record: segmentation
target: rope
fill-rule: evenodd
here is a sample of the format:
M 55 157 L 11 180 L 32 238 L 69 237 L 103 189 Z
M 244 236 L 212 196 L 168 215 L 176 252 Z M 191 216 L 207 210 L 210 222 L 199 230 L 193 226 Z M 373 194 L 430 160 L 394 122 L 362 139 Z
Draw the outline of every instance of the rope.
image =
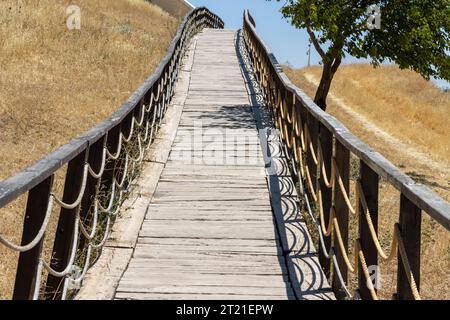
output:
M 51 194 L 48 199 L 48 205 L 44 219 L 42 224 L 35 238 L 30 242 L 26 245 L 17 245 L 7 240 L 0 234 L 0 242 L 8 248 L 14 251 L 21 252 L 26 252 L 32 249 L 42 240 L 46 230 L 52 214 L 53 204 L 53 199 Z
M 81 202 L 83 198 L 87 182 L 88 170 L 89 165 L 86 163 L 84 166 L 82 182 L 79 192 L 79 193 L 76 199 L 72 204 L 68 204 L 59 199 L 55 194 L 51 193 L 56 203 L 62 208 L 70 210 L 76 208 Z
M 345 187 L 343 183 L 342 178 L 338 169 L 337 165 L 335 161 L 335 158 L 332 158 L 332 165 L 335 176 L 333 177 L 337 178 L 339 187 L 342 195 L 347 206 L 349 210 L 353 215 L 354 213 L 355 215 L 356 211 L 351 204 L 351 200 L 350 202 L 349 196 Z
M 118 143 L 117 152 L 115 154 L 111 154 L 109 150 L 107 150 L 107 154 L 110 159 L 113 160 L 117 160 L 119 157 L 121 153 L 122 143 L 122 134 L 120 131 L 119 136 Z
M 138 128 L 142 127 L 144 121 L 145 113 L 146 108 L 144 104 L 143 104 L 141 108 L 141 113 L 140 111 L 141 117 L 139 121 L 137 121 L 135 117 L 133 117 L 133 121 Z
M 414 299 L 418 300 L 422 300 L 421 299 L 419 292 L 417 288 L 417 285 L 412 272 L 411 269 L 408 259 L 407 255 L 401 235 L 399 224 L 396 224 L 396 232 L 395 234 L 397 235 L 398 247 L 405 273 L 406 273 L 408 282 L 410 286 Z
M 143 155 L 143 151 L 141 143 L 141 137 L 139 133 L 138 138 L 138 143 L 139 153 L 139 157 L 135 159 L 136 158 L 130 157 L 130 158 L 133 162 L 141 164 L 140 163 L 142 162 L 144 154 Z
M 79 221 L 78 217 L 75 217 L 75 222 L 73 235 L 71 252 L 69 260 L 66 266 L 63 270 L 59 272 L 55 270 L 45 261 L 41 259 L 43 264 L 43 266 L 48 272 L 50 274 L 56 277 L 60 278 L 65 276 L 69 274 L 70 272 L 75 259 L 77 249 L 78 245 L 79 225 Z
M 396 230 L 394 228 L 394 236 L 389 255 L 386 254 L 382 248 L 380 243 L 372 221 L 366 201 L 363 195 L 362 187 L 359 180 L 356 183 L 357 199 L 359 199 L 361 204 L 363 208 L 364 214 L 363 214 L 367 223 L 369 229 L 370 235 L 375 246 L 379 256 L 386 262 L 390 261 L 396 256 L 397 242 Z M 359 205 L 358 210 L 359 212 Z
M 77 219 L 79 219 L 80 223 L 80 229 L 85 238 L 90 241 L 91 240 L 95 237 L 97 229 L 98 212 L 98 208 L 97 201 L 94 201 L 95 205 L 94 206 L 94 211 L 93 224 L 91 228 L 91 233 L 87 232 L 87 231 L 83 223 L 79 214 L 77 215 Z
M 107 152 L 107 148 L 104 147 L 103 149 L 102 158 L 101 169 L 100 167 L 99 173 L 95 173 L 89 164 L 88 165 L 89 172 L 92 177 L 96 179 L 97 179 L 101 178 L 103 174 L 105 169 Z
M 331 174 L 329 179 L 326 172 L 321 143 L 318 143 L 317 154 L 315 152 L 308 126 L 303 126 L 302 121 L 297 119 L 297 113 L 295 106 L 295 94 L 294 96 L 292 113 L 288 115 L 286 103 L 282 100 L 279 90 L 273 95 L 268 95 L 272 90 L 266 79 L 267 73 L 266 65 L 269 61 L 263 62 L 255 45 L 256 41 L 244 25 L 242 45 L 240 47 L 247 59 L 247 65 L 253 63 L 254 68 L 250 65 L 245 66 L 250 70 L 250 74 L 260 74 L 259 79 L 263 90 L 260 90 L 268 103 L 272 105 L 277 127 L 280 131 L 286 156 L 292 165 L 293 174 L 298 178 L 301 193 L 305 200 L 307 212 L 317 229 L 319 236 L 319 243 L 326 258 L 332 261 L 337 278 L 343 290 L 348 297 L 354 298 L 349 291 L 343 277 L 336 258 L 334 247 L 336 241 L 345 264 L 350 272 L 357 272 L 360 266 L 372 299 L 378 300 L 375 288 L 370 280 L 370 274 L 359 239 L 355 241 L 355 257 L 354 266 L 350 261 L 342 237 L 334 206 L 330 207 L 328 226 L 325 225 L 321 189 L 319 188 L 316 195 L 309 168 L 302 160 L 307 147 L 315 165 L 319 166 L 322 180 L 327 188 L 334 189 L 337 180 L 340 192 L 350 212 L 359 216 L 362 207 L 362 214 L 369 228 L 369 232 L 378 254 L 384 262 L 390 261 L 396 256 L 397 248 L 412 292 L 415 299 L 420 299 L 416 283 L 410 266 L 398 223 L 394 227 L 394 235 L 389 255 L 385 253 L 381 246 L 371 218 L 360 181 L 356 182 L 356 196 L 357 204 L 356 208 L 352 206 L 348 192 L 345 187 L 334 156 L 331 160 Z M 308 195 L 302 181 L 306 181 L 310 194 L 319 207 L 319 220 L 315 217 L 312 211 Z M 325 246 L 324 238 L 332 235 L 334 229 L 335 236 L 329 249 Z M 293 134 L 290 138 L 286 122 L 292 125 Z M 246 50 L 245 46 L 250 50 L 251 58 Z M 297 146 L 297 138 L 300 138 L 300 145 Z

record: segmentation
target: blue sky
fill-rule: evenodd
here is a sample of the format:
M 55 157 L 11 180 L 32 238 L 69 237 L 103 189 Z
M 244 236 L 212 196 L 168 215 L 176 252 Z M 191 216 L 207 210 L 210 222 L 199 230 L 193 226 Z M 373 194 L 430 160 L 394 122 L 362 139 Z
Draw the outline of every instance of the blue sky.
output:
M 307 54 L 309 38 L 306 31 L 297 29 L 291 26 L 289 22 L 281 16 L 280 9 L 285 1 L 247 0 L 189 0 L 195 7 L 205 6 L 220 16 L 225 22 L 226 28 L 239 29 L 242 27 L 242 17 L 245 9 L 249 9 L 256 22 L 256 28 L 258 32 L 263 38 L 266 43 L 272 50 L 280 63 L 288 63 L 296 68 L 306 67 L 308 61 Z M 311 64 L 318 64 L 321 59 L 313 47 L 312 51 Z M 348 57 L 343 61 L 346 63 L 358 62 L 358 60 L 352 57 Z M 443 81 L 438 81 L 438 85 L 445 87 L 450 87 L 450 83 Z
M 220 16 L 225 22 L 226 28 L 239 29 L 242 27 L 242 17 L 245 9 L 249 9 L 256 22 L 257 30 L 275 54 L 280 63 L 284 63 L 288 61 L 292 66 L 299 68 L 307 65 L 307 50 L 309 38 L 306 32 L 292 27 L 288 21 L 284 19 L 279 11 L 285 1 L 279 2 L 275 0 L 270 1 L 260 0 L 189 0 L 195 6 L 205 6 Z M 312 63 L 317 64 L 320 60 L 319 56 L 313 49 Z

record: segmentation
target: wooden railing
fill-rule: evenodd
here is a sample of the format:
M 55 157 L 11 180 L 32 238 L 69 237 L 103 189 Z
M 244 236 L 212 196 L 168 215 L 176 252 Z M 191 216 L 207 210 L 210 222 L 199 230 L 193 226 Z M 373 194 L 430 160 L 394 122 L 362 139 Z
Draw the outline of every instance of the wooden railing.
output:
M 426 187 L 415 182 L 404 174 L 381 155 L 362 142 L 333 117 L 319 108 L 304 92 L 291 83 L 282 70 L 275 57 L 255 31 L 255 22 L 247 10 L 244 14 L 243 30 L 244 38 L 261 91 L 261 97 L 271 109 L 274 121 L 284 144 L 294 180 L 298 182 L 300 191 L 304 195 L 305 207 L 319 236 L 319 257 L 324 272 L 329 277 L 334 291 L 338 298 L 355 297 L 348 288 L 348 272 L 358 273 L 357 292 L 362 299 L 378 299 L 377 290 L 372 282 L 370 266 L 378 266 L 381 261 L 389 261 L 397 256 L 397 287 L 395 297 L 399 299 L 420 299 L 421 219 L 422 211 L 443 226 L 446 230 L 450 230 L 450 205 Z M 385 254 L 378 238 L 379 182 L 381 177 L 400 192 L 400 205 L 398 222 L 393 226 L 394 230 L 391 251 Z M 354 244 L 355 265 L 349 260 L 349 213 L 354 214 L 359 224 L 358 236 Z M 352 204 L 350 193 L 350 154 L 356 156 L 360 163 L 359 174 L 355 186 L 354 204 Z
M 0 236 L 0 244 L 20 253 L 16 275 L 13 299 L 63 299 L 67 297 L 69 286 L 81 282 L 92 262 L 90 260 L 92 251 L 100 250 L 107 238 L 115 217 L 144 159 L 146 150 L 151 145 L 173 95 L 177 78 L 190 38 L 204 27 L 223 28 L 222 20 L 205 8 L 197 8 L 186 16 L 170 46 L 167 54 L 156 70 L 116 113 L 92 130 L 68 143 L 17 175 L 0 183 L 0 208 L 4 207 L 22 195 L 28 193 L 21 245 L 17 245 Z M 61 209 L 50 262 L 46 262 L 42 255 L 43 245 L 52 212 L 57 208 L 52 205 L 58 205 Z M 67 163 L 63 196 L 60 200 L 52 191 L 55 172 Z M 45 270 L 48 274 L 46 281 L 41 278 Z M 77 262 L 79 267 L 75 268 L 75 259 L 81 259 Z M 43 282 L 46 287 L 41 289 Z

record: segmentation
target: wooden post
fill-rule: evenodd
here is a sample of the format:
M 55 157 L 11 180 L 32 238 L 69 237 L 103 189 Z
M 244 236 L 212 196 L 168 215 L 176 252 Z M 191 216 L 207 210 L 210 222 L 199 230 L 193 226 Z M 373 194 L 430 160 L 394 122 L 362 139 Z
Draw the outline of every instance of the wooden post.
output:
M 378 194 L 379 178 L 378 174 L 365 164 L 361 159 L 360 164 L 360 172 L 362 191 L 361 197 L 364 196 L 367 204 L 372 222 L 376 232 L 378 233 Z M 370 269 L 370 266 L 375 267 L 374 272 L 378 272 L 378 255 L 376 247 L 370 233 L 366 218 L 361 204 L 359 203 L 360 208 L 359 227 L 359 234 L 361 246 L 361 249 L 364 254 L 367 265 Z M 366 280 L 363 273 L 361 266 L 359 266 L 358 272 L 359 292 L 362 299 L 372 299 L 370 292 L 368 289 Z M 376 279 L 375 288 L 376 289 L 377 278 L 379 275 L 375 274 Z
M 115 167 L 118 160 L 107 160 L 105 168 L 105 171 L 102 178 L 101 187 L 101 191 L 105 192 L 108 196 L 112 186 L 114 174 Z M 121 128 L 120 124 L 108 131 L 106 142 L 106 147 L 111 154 L 116 154 L 118 150 L 118 146 L 120 131 L 121 133 Z M 105 203 L 103 203 L 103 206 L 108 205 Z M 109 197 L 104 197 L 107 198 Z
M 132 124 L 134 120 L 134 113 L 136 109 L 134 109 L 125 117 L 121 124 L 121 131 L 124 137 L 128 138 L 131 132 Z M 120 158 L 116 162 L 115 172 L 115 176 L 118 181 L 122 181 L 121 180 L 124 175 L 128 173 L 124 172 L 125 166 L 125 156 Z M 131 137 L 131 141 L 127 144 L 123 139 L 122 144 L 122 154 L 125 155 L 126 153 L 126 147 L 130 146 L 133 141 L 133 137 Z M 138 129 L 134 124 L 133 135 L 135 136 Z M 128 163 L 129 167 L 128 169 L 131 173 L 131 167 L 132 163 L 130 159 Z M 123 188 L 126 189 L 128 188 L 128 183 L 125 181 Z M 162 95 L 161 97 L 160 99 L 162 99 Z
M 421 210 L 402 194 L 400 201 L 400 217 L 399 221 L 401 232 L 401 234 L 412 273 L 414 277 L 418 290 L 420 290 L 420 262 L 421 240 Z M 403 300 L 410 300 L 414 299 L 403 264 L 399 251 L 398 253 L 397 291 L 396 299 Z
M 71 209 L 67 209 L 61 208 L 53 249 L 51 265 L 52 268 L 58 271 L 62 271 L 67 265 L 69 261 L 72 247 L 75 218 L 77 208 Z M 83 178 L 84 167 L 87 160 L 87 150 L 85 150 L 69 162 L 66 175 L 63 199 L 64 202 L 70 204 L 76 200 L 79 194 Z M 46 296 L 47 299 L 53 299 L 57 300 L 61 299 L 64 279 L 49 275 L 47 279 Z
M 319 187 L 317 171 L 317 166 L 314 162 L 311 149 L 309 144 L 310 140 L 306 140 L 306 163 L 308 167 L 312 184 L 313 189 L 311 192 L 317 193 Z M 317 156 L 317 147 L 319 131 L 319 125 L 317 120 L 308 112 L 306 119 L 306 124 L 309 130 L 310 136 L 309 138 L 311 141 L 315 155 Z M 309 182 L 308 185 L 309 187 Z
M 53 185 L 54 176 L 52 175 L 31 190 L 29 191 L 25 216 L 24 220 L 21 245 L 26 245 L 35 238 L 41 227 L 47 212 L 49 196 Z M 39 261 L 43 246 L 44 236 L 39 243 L 32 249 L 26 252 L 20 253 L 18 263 L 13 296 L 13 300 L 32 300 L 36 284 L 36 278 Z
M 97 194 L 99 185 L 98 185 L 101 178 L 97 179 L 88 174 L 86 189 L 83 199 L 81 203 L 80 216 L 85 225 L 90 224 L 89 220 L 93 214 L 92 207 Z M 93 171 L 97 173 L 100 171 L 103 159 L 104 136 L 97 141 L 97 142 L 90 146 L 89 151 L 88 162 Z M 84 236 L 81 236 L 79 244 L 79 249 L 84 249 L 86 244 L 86 240 Z
M 348 227 L 349 223 L 348 216 L 349 211 L 343 195 L 338 183 L 336 182 L 334 189 L 335 209 L 339 227 L 346 252 L 348 252 Z M 349 194 L 349 167 L 350 155 L 349 150 L 344 147 L 340 142 L 336 140 L 335 157 L 336 163 L 345 189 Z M 336 257 L 344 282 L 347 284 L 348 274 L 348 269 L 343 258 L 341 251 L 337 242 L 337 236 L 335 231 L 334 233 Z M 345 297 L 341 284 L 335 272 L 333 278 L 332 287 L 337 298 L 341 299 Z
M 319 137 L 321 146 L 324 165 L 327 177 L 331 182 L 331 162 L 333 151 L 333 135 L 325 126 L 321 125 L 320 128 L 320 135 Z M 326 186 L 325 182 L 323 178 L 323 174 L 322 171 L 320 175 L 319 186 L 321 191 L 322 197 L 322 201 L 324 217 L 324 221 L 327 226 L 329 221 L 330 211 L 332 204 L 332 190 Z M 319 245 L 319 260 L 323 270 L 328 280 L 330 276 L 330 271 L 331 261 L 325 257 L 323 249 L 321 245 Z M 324 234 L 324 242 L 326 249 L 327 254 L 331 246 L 331 236 L 327 237 L 326 238 Z M 319 170 L 323 170 L 320 167 Z

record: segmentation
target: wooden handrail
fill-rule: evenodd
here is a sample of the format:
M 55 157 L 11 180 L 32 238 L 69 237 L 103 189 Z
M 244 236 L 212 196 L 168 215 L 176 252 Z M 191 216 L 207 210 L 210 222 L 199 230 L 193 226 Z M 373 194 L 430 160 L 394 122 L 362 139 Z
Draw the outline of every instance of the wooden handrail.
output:
M 377 232 L 379 179 L 383 178 L 400 192 L 399 236 L 392 245 L 399 245 L 397 299 L 420 298 L 418 292 L 420 285 L 420 254 L 421 212 L 426 213 L 446 229 L 450 231 L 450 204 L 424 185 L 415 182 L 380 154 L 352 134 L 343 124 L 320 108 L 299 88 L 294 85 L 285 74 L 274 55 L 256 31 L 254 20 L 247 9 L 244 13 L 243 26 L 244 38 L 254 70 L 255 80 L 259 82 L 262 97 L 271 109 L 273 117 L 287 150 L 287 156 L 291 161 L 291 172 L 295 180 L 300 182 L 307 202 L 312 198 L 324 213 L 322 221 L 316 221 L 322 226 L 328 223 L 330 209 L 334 212 L 340 237 L 338 246 L 336 242 L 336 231 L 333 238 L 323 235 L 319 250 L 320 260 L 326 275 L 330 275 L 331 264 L 340 269 L 340 278 L 335 273 L 332 282 L 334 291 L 338 297 L 348 296 L 346 286 L 348 269 L 352 269 L 347 258 L 349 244 L 348 230 L 349 210 L 359 212 L 359 238 L 356 243 L 362 262 L 356 270 L 359 274 L 359 295 L 363 298 L 376 298 L 376 289 L 366 286 L 367 265 L 376 265 L 378 261 L 378 252 L 373 240 Z M 361 164 L 359 180 L 361 191 L 370 214 L 372 229 L 368 228 L 369 222 L 360 205 L 361 198 L 357 198 L 358 203 L 353 207 L 349 202 L 349 156 L 350 152 L 359 158 Z M 329 187 L 330 178 L 340 180 Z M 298 156 L 305 157 L 305 164 Z M 337 172 L 339 177 L 330 177 Z M 321 197 L 317 197 L 317 192 L 321 192 Z
M 180 68 L 191 37 L 204 28 L 224 28 L 224 21 L 204 7 L 193 10 L 185 16 L 166 54 L 155 71 L 112 116 L 88 132 L 76 138 L 18 174 L 0 183 L 0 209 L 28 191 L 28 201 L 23 228 L 23 236 L 21 245 L 11 243 L 1 235 L 0 242 L 9 248 L 21 252 L 17 271 L 13 299 L 35 299 L 41 297 L 49 299 L 61 299 L 66 297 L 68 283 L 68 279 L 81 280 L 89 266 L 89 253 L 83 260 L 78 253 L 82 251 L 90 253 L 92 248 L 100 246 L 98 238 L 106 239 L 107 234 L 91 238 L 86 233 L 85 224 L 95 231 L 97 218 L 100 213 L 108 217 L 105 229 L 109 230 L 109 223 L 120 208 L 124 194 L 128 191 L 137 169 L 143 162 L 143 154 L 152 143 L 174 93 L 174 89 Z M 48 222 L 52 211 L 52 204 L 58 204 L 61 208 L 51 262 L 44 261 L 42 256 L 44 233 L 41 232 Z M 65 164 L 69 164 L 65 176 L 64 198 L 60 199 L 52 192 L 54 173 Z M 49 275 L 44 289 L 40 291 L 42 271 L 48 269 Z M 75 265 L 75 258 L 79 260 L 76 265 L 82 265 L 83 271 L 80 276 Z

